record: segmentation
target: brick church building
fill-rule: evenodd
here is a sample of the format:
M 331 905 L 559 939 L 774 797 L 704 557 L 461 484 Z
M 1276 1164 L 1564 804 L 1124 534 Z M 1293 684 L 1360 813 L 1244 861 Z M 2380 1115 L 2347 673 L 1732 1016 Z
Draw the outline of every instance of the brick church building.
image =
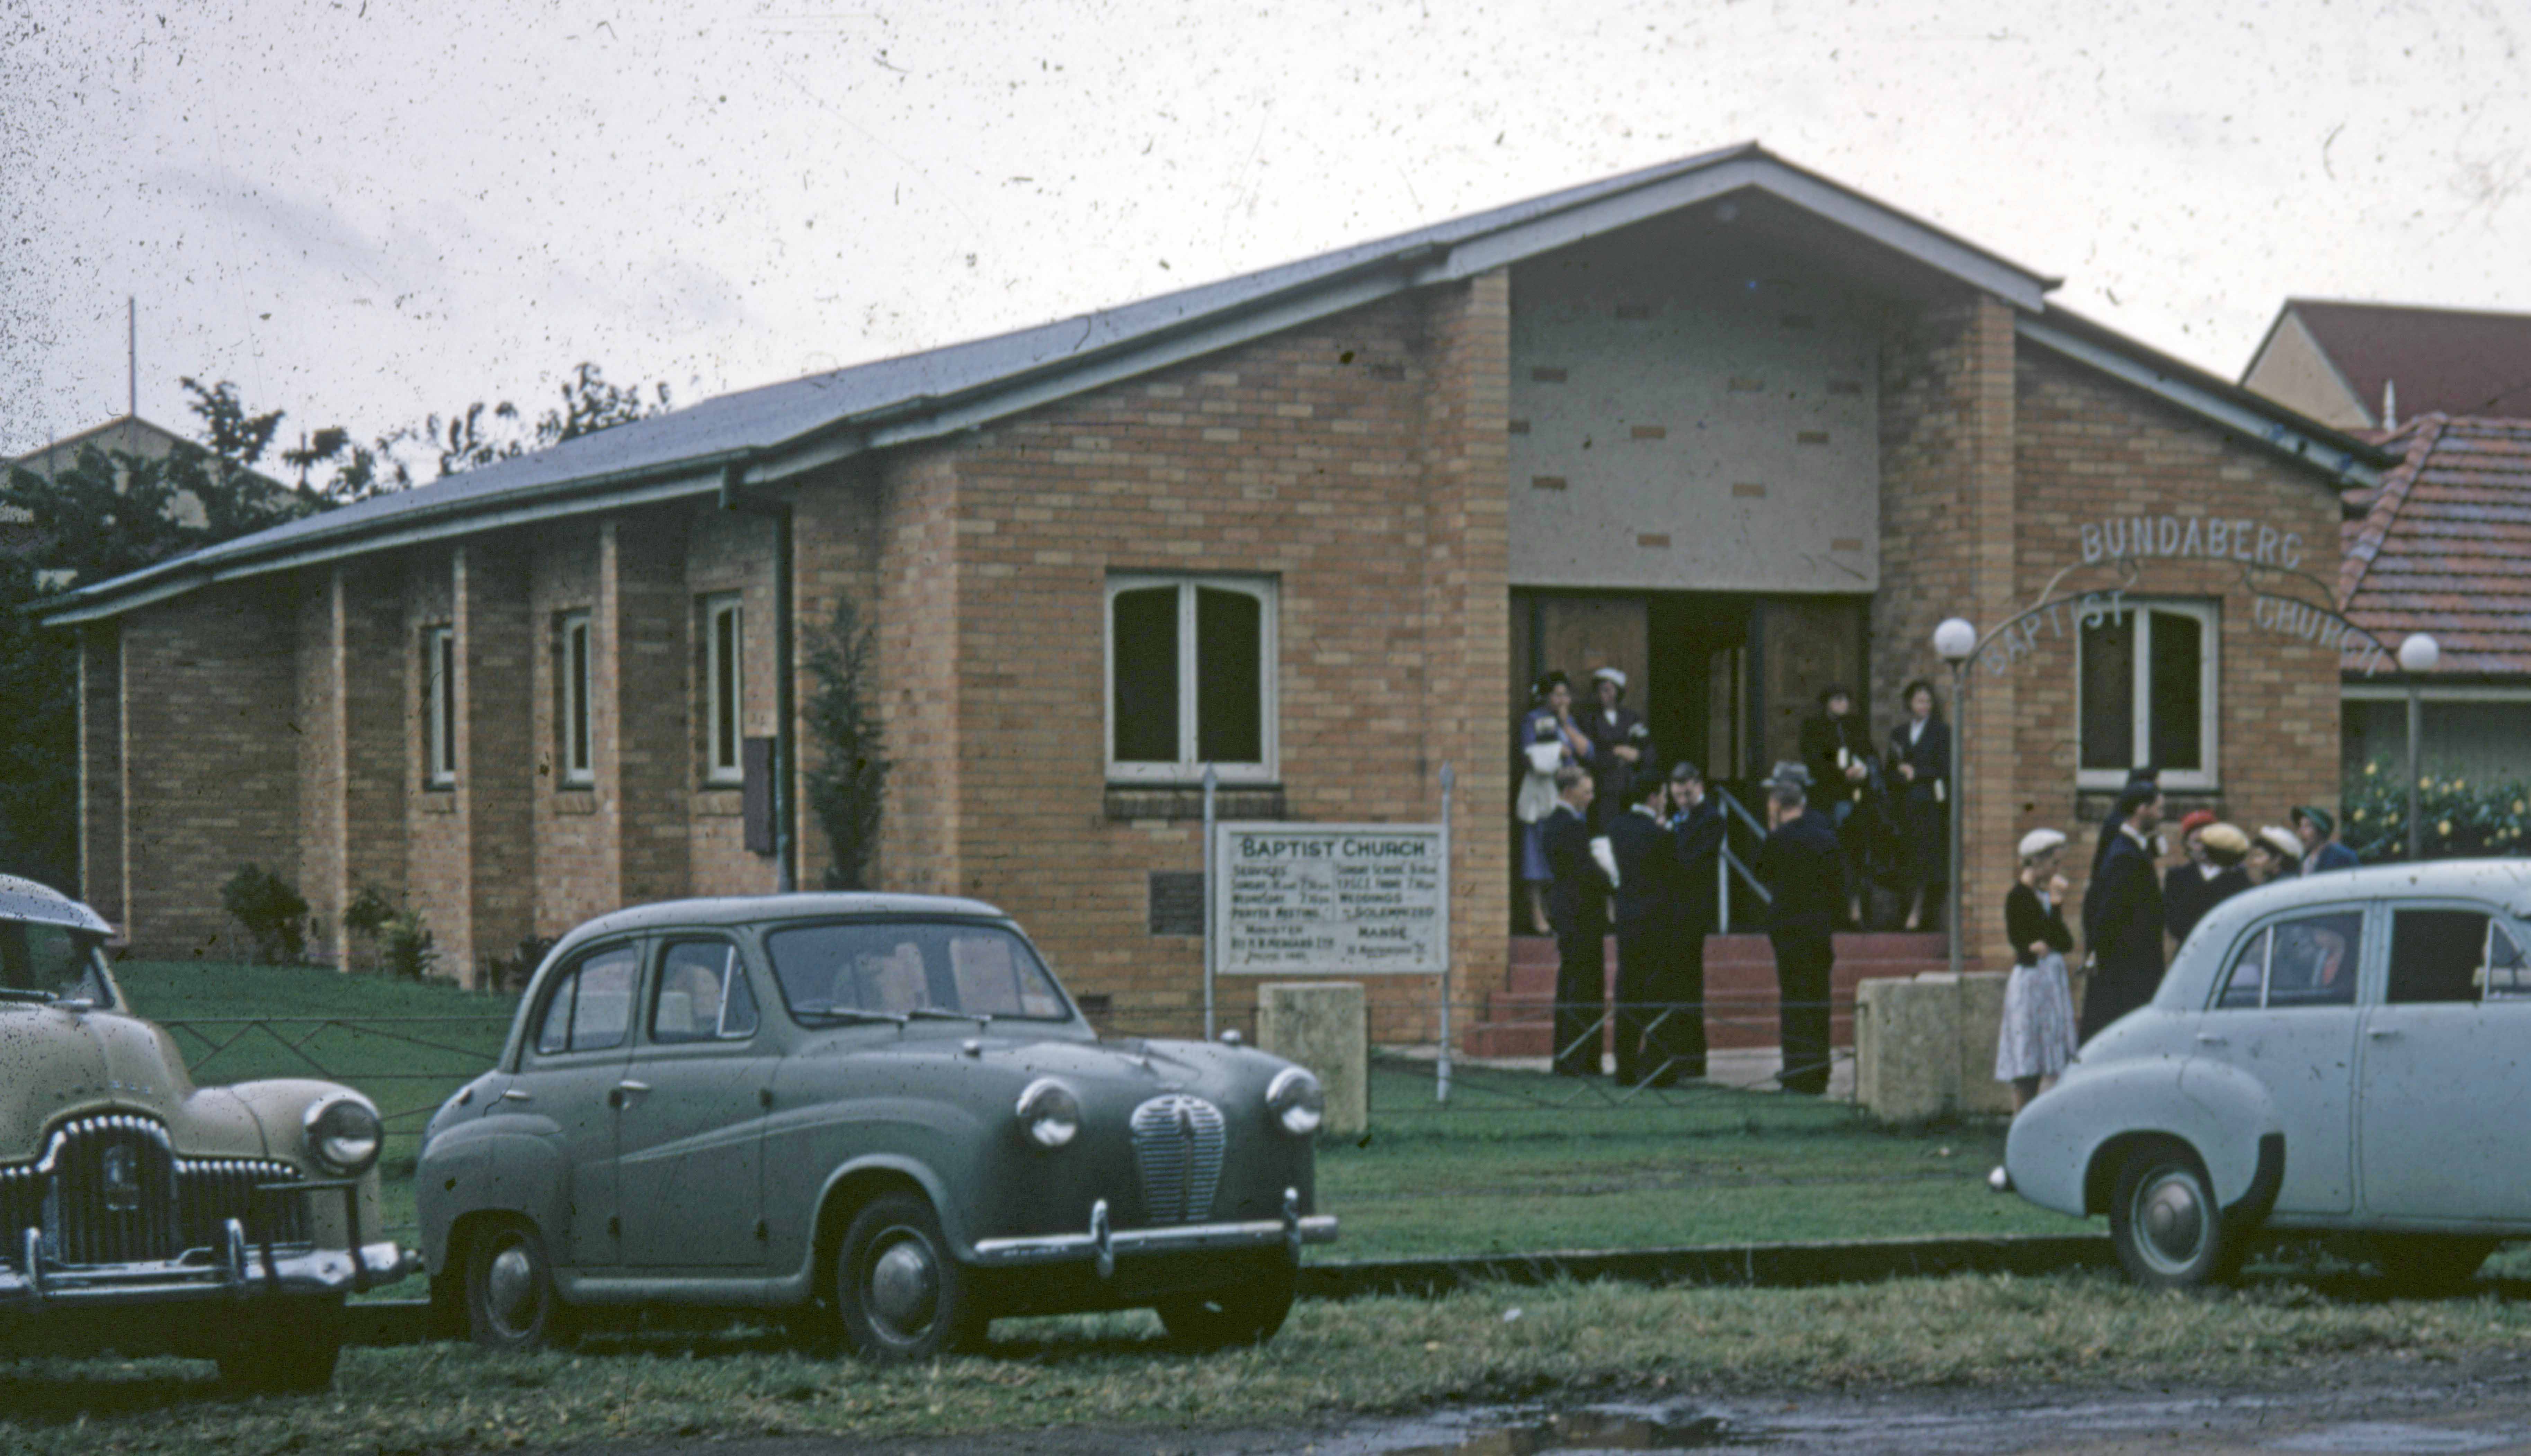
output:
M 818 885 L 828 848 L 797 795 L 762 794 L 782 717 L 781 667 L 847 597 L 877 636 L 868 684 L 892 765 L 873 878 L 883 888 L 978 894 L 1021 918 L 1076 991 L 1103 999 L 1132 1030 L 1185 1030 L 1201 997 L 1201 942 L 1153 920 L 1153 877 L 1200 869 L 1201 769 L 1219 766 L 1225 817 L 1430 821 L 1443 763 L 1458 765 L 1452 945 L 1464 996 L 1502 980 L 1511 920 L 1508 721 L 1534 672 L 1623 666 L 1663 751 L 1744 784 L 1786 757 L 1822 685 L 1851 683 L 1884 736 L 1907 679 L 1947 681 L 1930 644 L 1940 618 L 1997 624 L 2049 588 L 2122 590 L 2116 610 L 2044 612 L 1995 644 L 1974 668 L 1963 724 L 1970 957 L 1991 962 L 2013 842 L 2028 826 L 2094 821 L 2131 763 L 2156 759 L 2172 794 L 2259 823 L 2334 793 L 2339 757 L 2339 649 L 2276 608 L 2296 571 L 2334 581 L 2343 492 L 2370 487 L 2390 462 L 2374 448 L 2048 304 L 2048 278 L 1751 145 L 1714 152 L 1109 311 L 735 394 L 237 540 L 78 592 L 51 615 L 83 639 L 84 894 L 146 955 L 225 954 L 219 884 L 248 860 L 292 877 L 339 950 L 341 907 L 371 886 L 418 908 L 456 974 L 628 901 L 775 889 L 790 854 L 799 885 Z M 1378 985 L 1382 1034 L 1415 1033 L 1430 981 Z M 750 834 L 749 802 L 788 803 L 795 834 Z

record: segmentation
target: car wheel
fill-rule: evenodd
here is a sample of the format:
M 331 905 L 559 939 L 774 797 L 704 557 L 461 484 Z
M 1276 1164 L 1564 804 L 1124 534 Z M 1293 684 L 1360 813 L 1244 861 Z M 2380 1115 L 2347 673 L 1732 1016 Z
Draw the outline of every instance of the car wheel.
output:
M 1158 1303 L 1155 1310 L 1173 1339 L 1186 1348 L 1203 1351 L 1266 1343 L 1281 1328 L 1294 1298 L 1296 1271 L 1288 1260 L 1277 1260 L 1270 1268 L 1261 1269 L 1245 1283 Z
M 2397 1291 L 2420 1295 L 2447 1295 L 2463 1289 L 2500 1241 L 2482 1237 L 2422 1234 L 2380 1234 L 2370 1238 L 2376 1262 Z
M 2151 1288 L 2181 1289 L 2194 1287 L 2230 1272 L 2242 1244 L 2240 1232 L 2229 1227 L 2203 1167 L 2193 1150 L 2173 1140 L 2156 1139 L 2131 1148 L 2120 1167 L 2110 1207 L 2111 1238 L 2123 1267 L 2134 1282 Z
M 920 1362 L 981 1342 L 985 1324 L 967 1274 L 950 1254 L 935 1211 L 927 1200 L 909 1192 L 882 1193 L 859 1210 L 846 1230 L 836 1259 L 835 1308 L 850 1345 L 864 1358 L 878 1363 Z
M 223 1378 L 234 1390 L 258 1394 L 309 1393 L 330 1387 L 343 1340 L 341 1300 L 335 1298 L 287 1300 L 272 1307 L 270 1316 L 238 1332 L 235 1343 L 224 1347 L 216 1358 Z
M 570 1328 L 570 1313 L 557 1294 L 549 1255 L 537 1229 L 524 1222 L 505 1222 L 478 1232 L 467 1244 L 465 1309 L 468 1331 L 475 1343 L 489 1349 L 522 1354 L 563 1342 Z

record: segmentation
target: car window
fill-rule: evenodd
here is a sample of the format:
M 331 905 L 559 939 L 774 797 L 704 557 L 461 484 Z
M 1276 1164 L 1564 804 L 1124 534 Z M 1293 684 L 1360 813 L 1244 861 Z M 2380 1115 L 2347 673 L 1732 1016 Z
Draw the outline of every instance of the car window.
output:
M 2503 934 L 2487 913 L 2472 910 L 2440 908 L 2402 908 L 2394 911 L 2386 1000 L 2394 1004 L 2477 1001 L 2488 977 L 2491 940 Z
M 102 1009 L 115 1005 L 111 983 L 102 971 L 102 939 L 93 932 L 42 923 L 0 920 L 0 992 L 24 992 L 20 999 L 84 999 Z
M 554 982 L 539 1019 L 536 1051 L 547 1055 L 607 1049 L 623 1045 L 630 1028 L 638 960 L 634 946 L 620 945 L 597 950 L 586 956 Z
M 795 1014 L 813 1020 L 821 1013 L 854 1012 L 899 1015 L 927 1011 L 1037 1020 L 1061 1020 L 1069 1014 L 1065 1001 L 1027 941 L 1005 927 L 952 923 L 865 922 L 792 926 L 773 930 L 765 940 L 786 1002 Z
M 663 952 L 658 982 L 651 1008 L 651 1040 L 665 1043 L 746 1038 L 758 1029 L 757 1007 L 736 945 L 718 939 L 674 941 Z
M 2492 999 L 2531 996 L 2531 967 L 2527 967 L 2521 940 L 2503 924 L 2491 921 L 2484 955 L 2486 995 Z
M 2275 923 L 2244 943 L 2223 980 L 2216 1002 L 2217 1009 L 2277 1008 L 2345 1005 L 2353 1003 L 2361 943 L 2362 911 L 2344 910 L 2308 915 Z

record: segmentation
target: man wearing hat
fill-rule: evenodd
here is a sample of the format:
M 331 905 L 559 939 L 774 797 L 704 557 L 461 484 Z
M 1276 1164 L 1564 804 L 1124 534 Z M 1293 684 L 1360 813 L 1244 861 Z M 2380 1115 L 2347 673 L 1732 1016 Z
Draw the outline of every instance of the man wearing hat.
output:
M 2097 876 L 2109 851 L 2118 838 L 2119 822 L 2114 816 L 2106 821 L 2096 845 L 2092 868 L 2093 876 Z M 2155 765 L 2147 764 L 2132 768 L 2120 791 L 2122 795 L 2143 786 L 2158 788 L 2159 767 Z
M 1666 816 L 1670 786 L 1659 772 L 1648 772 L 1635 779 L 1636 801 L 1609 821 L 1606 832 L 1615 864 L 1614 922 L 1618 955 L 1615 1060 L 1619 1084 L 1629 1088 L 1649 1079 L 1675 1081 L 1679 1073 L 1663 1050 L 1666 1025 L 1683 1011 L 1680 955 L 1688 930 L 1688 874 Z
M 2334 818 L 2328 812 L 2316 806 L 2304 806 L 2293 809 L 2291 816 L 2293 827 L 2305 852 L 2301 860 L 2301 872 L 2306 876 L 2318 872 L 2358 868 L 2360 862 L 2352 850 L 2335 840 Z
M 1832 931 L 1844 905 L 1843 864 L 1834 830 L 1827 816 L 1808 807 L 1809 772 L 1799 763 L 1780 763 L 1768 784 L 1772 829 L 1760 851 L 1756 872 L 1770 893 L 1769 933 L 1775 959 L 1779 992 L 1779 1033 L 1783 1061 L 1780 1083 L 1786 1092 L 1817 1095 L 1826 1092 L 1829 1074 L 1830 992 L 1834 957 Z
M 2114 836 L 2088 887 L 2082 907 L 2086 945 L 2095 966 L 2084 991 L 2079 1039 L 2087 1041 L 2124 1015 L 2150 1002 L 2165 971 L 2163 886 L 2155 866 L 2154 836 L 2162 821 L 2163 798 L 2158 786 L 2149 782 L 2127 786 L 2113 805 L 2109 825 Z
M 1553 1014 L 1552 1070 L 1559 1076 L 1597 1076 L 1601 1070 L 1601 1048 L 1606 1012 L 1605 958 L 1607 877 L 1594 854 L 1587 812 L 1596 790 L 1586 769 L 1567 763 L 1553 775 L 1559 801 L 1544 822 L 1544 851 L 1552 875 L 1546 903 L 1560 954 Z
M 1603 833 L 1637 802 L 1634 791 L 1639 780 L 1648 776 L 1653 785 L 1663 787 L 1652 765 L 1656 760 L 1650 732 L 1637 712 L 1621 704 L 1628 686 L 1627 674 L 1612 666 L 1602 666 L 1591 675 L 1595 701 L 1578 717 L 1594 748 L 1590 759 L 1597 791 L 1594 818 Z

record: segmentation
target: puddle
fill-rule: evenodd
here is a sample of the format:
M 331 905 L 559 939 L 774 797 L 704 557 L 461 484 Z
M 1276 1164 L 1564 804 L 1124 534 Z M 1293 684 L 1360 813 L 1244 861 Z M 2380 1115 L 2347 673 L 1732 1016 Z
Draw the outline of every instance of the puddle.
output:
M 2333 1453 L 2336 1456 L 2427 1456 L 2431 1453 L 2482 1452 L 2520 1444 L 2515 1435 L 2397 1423 L 2347 1423 L 2314 1429 L 2269 1443 L 2268 1449 L 2298 1452 Z
M 1757 1438 L 1733 1426 L 1726 1418 L 1709 1413 L 1580 1411 L 1549 1416 L 1527 1424 L 1471 1432 L 1443 1443 L 1387 1448 L 1382 1456 L 1547 1456 L 1550 1453 L 1709 1450 L 1756 1443 Z

